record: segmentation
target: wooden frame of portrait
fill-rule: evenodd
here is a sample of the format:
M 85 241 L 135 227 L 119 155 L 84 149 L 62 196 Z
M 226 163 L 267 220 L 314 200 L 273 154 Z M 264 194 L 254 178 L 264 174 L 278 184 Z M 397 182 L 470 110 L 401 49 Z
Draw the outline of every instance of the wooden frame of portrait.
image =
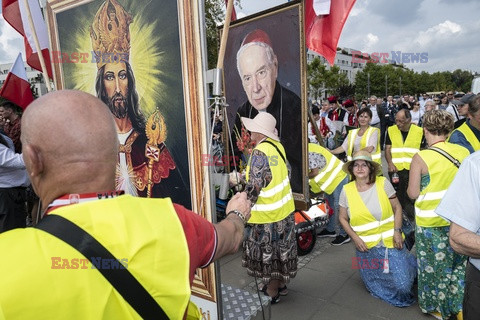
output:
M 306 58 L 304 31 L 304 7 L 302 1 L 293 1 L 233 22 L 230 27 L 226 49 L 224 67 L 225 96 L 227 101 L 229 122 L 233 131 L 236 114 L 247 99 L 237 68 L 237 51 L 240 47 L 243 39 L 250 32 L 256 29 L 260 29 L 266 32 L 271 39 L 273 51 L 278 58 L 278 73 L 277 80 L 280 85 L 290 90 L 301 99 L 301 110 L 294 116 L 302 119 L 296 119 L 298 125 L 297 132 L 301 137 L 301 145 L 296 146 L 296 152 L 301 153 L 301 161 L 297 162 L 301 167 L 301 182 L 297 184 L 300 190 L 294 190 L 295 206 L 297 210 L 306 210 L 309 197 L 308 176 L 307 125 L 307 113 Z M 223 27 L 219 27 L 220 35 Z
M 184 111 L 187 148 L 192 210 L 212 222 L 212 206 L 210 189 L 205 186 L 210 186 L 208 167 L 202 165 L 201 155 L 207 153 L 207 135 L 205 109 L 205 82 L 203 74 L 202 46 L 203 42 L 200 31 L 203 24 L 199 13 L 203 7 L 195 0 L 177 0 L 177 12 L 169 12 L 165 14 L 178 17 L 178 26 L 173 26 L 178 29 L 180 48 L 180 52 L 176 51 L 176 58 L 181 65 L 181 73 L 172 75 L 178 78 L 183 94 Z M 95 0 L 48 0 L 46 8 L 46 18 L 49 32 L 51 52 L 62 52 L 57 15 L 72 9 L 95 2 L 99 6 L 105 1 Z M 219 285 L 216 280 L 215 267 L 212 263 L 208 268 L 197 270 L 193 286 L 193 295 L 200 299 L 217 308 Z M 63 66 L 64 61 L 53 62 L 54 76 L 54 83 L 57 90 L 70 89 L 65 84 L 66 77 Z M 88 54 L 92 49 L 84 48 L 77 48 Z M 121 4 L 130 0 L 117 0 Z M 212 310 L 210 314 L 216 314 L 217 310 Z M 135 6 L 141 0 L 136 0 Z M 162 47 L 165 52 L 168 48 Z

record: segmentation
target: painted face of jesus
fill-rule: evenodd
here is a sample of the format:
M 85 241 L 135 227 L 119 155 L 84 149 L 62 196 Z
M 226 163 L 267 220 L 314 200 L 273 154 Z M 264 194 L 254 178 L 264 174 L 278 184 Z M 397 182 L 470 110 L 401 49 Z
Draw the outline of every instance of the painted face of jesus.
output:
M 114 116 L 118 118 L 124 118 L 127 114 L 127 106 L 128 84 L 127 71 L 125 63 L 106 63 L 104 71 L 103 80 L 105 88 L 105 92 L 109 100 L 105 102 L 109 107 Z

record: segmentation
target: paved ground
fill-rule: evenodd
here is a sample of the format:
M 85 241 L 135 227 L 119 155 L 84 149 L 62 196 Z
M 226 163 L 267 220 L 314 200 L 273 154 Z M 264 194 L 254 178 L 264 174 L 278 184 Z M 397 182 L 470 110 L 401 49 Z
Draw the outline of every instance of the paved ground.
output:
M 318 238 L 314 250 L 309 254 L 299 258 L 299 270 L 297 275 L 288 286 L 289 290 L 288 296 L 282 297 L 279 303 L 271 306 L 272 319 L 300 320 L 305 319 L 334 319 L 347 320 L 351 319 L 374 320 L 384 319 L 399 320 L 427 320 L 435 318 L 422 314 L 416 303 L 408 308 L 396 308 L 381 300 L 373 297 L 366 290 L 360 277 L 358 270 L 353 270 L 351 266 L 351 258 L 355 255 L 353 242 L 340 246 L 330 246 L 331 238 Z M 254 278 L 248 276 L 245 269 L 241 267 L 241 253 L 221 259 L 221 282 L 227 284 L 253 292 L 255 288 Z M 262 319 L 258 315 L 256 319 Z

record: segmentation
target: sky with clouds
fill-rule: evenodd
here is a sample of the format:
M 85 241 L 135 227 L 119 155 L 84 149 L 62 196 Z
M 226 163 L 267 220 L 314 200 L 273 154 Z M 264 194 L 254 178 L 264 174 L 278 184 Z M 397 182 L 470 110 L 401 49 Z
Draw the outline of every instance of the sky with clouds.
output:
M 420 53 L 428 52 L 428 63 L 410 63 L 405 66 L 419 72 L 452 71 L 456 69 L 461 69 L 480 72 L 480 41 L 478 36 L 480 32 L 480 21 L 478 17 L 480 10 L 480 1 L 474 0 L 359 0 L 355 4 L 345 25 L 338 46 L 353 48 L 367 53 L 380 52 L 388 52 L 391 56 L 392 51 Z M 15 30 L 0 15 L 0 63 L 13 62 L 19 51 L 24 53 L 23 40 Z M 241 8 L 236 7 L 237 15 L 240 18 L 285 3 L 285 0 L 241 0 Z
M 0 64 L 7 63 L 13 63 L 17 56 L 19 52 L 22 52 L 23 58 L 25 61 L 25 53 L 23 37 L 15 30 L 3 19 L 3 14 L 0 17 Z M 1 13 L 1 7 L 0 10 Z
M 357 0 L 344 27 L 338 46 L 352 48 L 366 53 L 381 52 L 387 52 L 391 55 L 391 51 L 399 51 L 407 53 L 428 53 L 428 63 L 407 63 L 407 67 L 419 72 L 453 71 L 457 69 L 461 69 L 480 72 L 480 35 L 480 1 L 474 0 Z M 241 9 L 236 7 L 237 17 L 243 17 L 287 2 L 280 0 L 241 0 Z

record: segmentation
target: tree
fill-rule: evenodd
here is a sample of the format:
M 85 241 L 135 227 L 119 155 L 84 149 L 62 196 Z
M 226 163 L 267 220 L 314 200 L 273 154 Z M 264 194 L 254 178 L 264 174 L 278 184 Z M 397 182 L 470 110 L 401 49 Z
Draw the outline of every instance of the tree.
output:
M 224 0 L 205 0 L 205 13 L 206 35 L 207 48 L 208 64 L 208 70 L 216 67 L 218 55 L 218 51 L 220 46 L 220 34 L 218 26 L 224 23 L 226 9 Z M 235 0 L 235 5 L 240 6 L 240 0 Z
M 205 0 L 205 13 L 206 35 L 207 48 L 208 66 L 208 70 L 216 67 L 217 60 L 219 47 L 220 43 L 219 35 L 219 31 L 217 25 L 223 23 L 225 16 L 223 9 L 225 5 L 225 2 L 218 0 Z
M 327 77 L 326 81 L 327 93 L 329 94 L 333 94 L 339 96 L 340 88 L 350 84 L 347 77 L 345 73 L 339 72 L 341 71 L 339 67 L 334 65 L 326 72 Z
M 453 73 L 448 71 L 438 72 L 431 74 L 424 71 L 419 73 L 413 71 L 400 65 L 393 65 L 389 64 L 385 65 L 367 63 L 365 67 L 362 71 L 357 73 L 355 81 L 355 94 L 358 100 L 368 95 L 368 75 L 370 78 L 370 95 L 385 96 L 386 88 L 388 95 L 395 95 L 406 94 L 415 95 L 427 92 L 434 92 L 452 90 L 468 92 L 473 78 L 469 71 L 455 70 Z M 387 77 L 387 89 L 385 86 L 385 77 Z
M 313 96 L 315 100 L 322 96 L 322 90 L 325 86 L 327 78 L 326 74 L 327 70 L 325 65 L 321 63 L 319 57 L 315 57 L 313 61 L 310 62 L 307 66 L 307 79 L 309 86 L 311 95 Z
M 454 88 L 458 91 L 460 91 L 465 92 L 465 93 L 470 91 L 473 78 L 473 75 L 468 71 L 457 69 L 452 73 L 451 78 L 451 79 L 455 86 Z
M 347 77 L 345 73 L 340 72 L 340 68 L 338 66 L 334 66 L 328 70 L 325 64 L 324 66 L 318 56 L 307 65 L 307 80 L 309 84 L 310 94 L 316 99 L 322 96 L 323 91 L 327 92 L 327 94 L 331 94 L 340 95 L 340 91 L 351 91 L 348 86 L 350 85 Z

